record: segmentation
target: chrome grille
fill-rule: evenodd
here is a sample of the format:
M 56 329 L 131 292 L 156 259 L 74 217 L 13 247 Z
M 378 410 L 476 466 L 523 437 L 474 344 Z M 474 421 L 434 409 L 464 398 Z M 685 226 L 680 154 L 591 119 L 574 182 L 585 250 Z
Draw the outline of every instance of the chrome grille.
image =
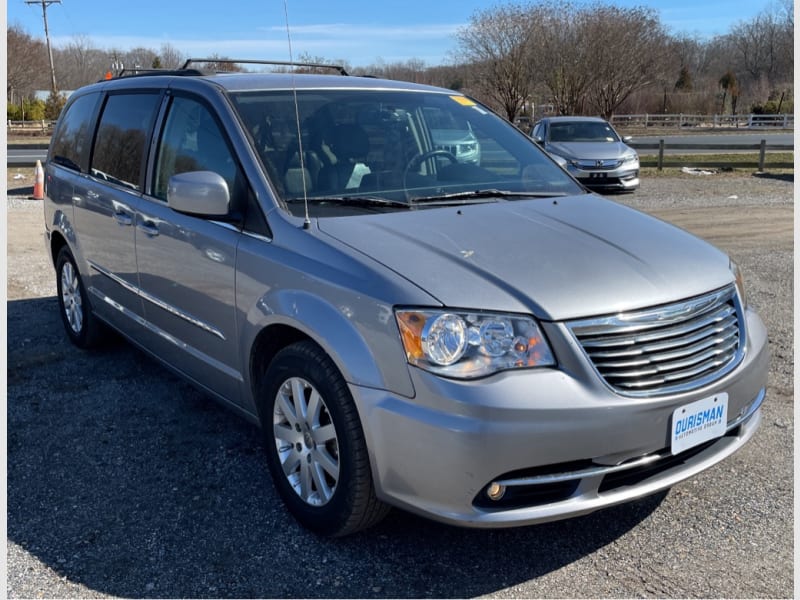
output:
M 609 386 L 620 394 L 632 396 L 649 396 L 691 390 L 716 380 L 734 368 L 741 360 L 744 335 L 742 317 L 734 285 L 707 295 L 670 305 L 611 316 L 572 322 L 567 324 L 595 368 Z
M 615 159 L 607 159 L 599 161 L 597 160 L 586 160 L 582 159 L 576 161 L 581 169 L 590 170 L 612 170 L 618 168 L 622 163 L 622 161 Z

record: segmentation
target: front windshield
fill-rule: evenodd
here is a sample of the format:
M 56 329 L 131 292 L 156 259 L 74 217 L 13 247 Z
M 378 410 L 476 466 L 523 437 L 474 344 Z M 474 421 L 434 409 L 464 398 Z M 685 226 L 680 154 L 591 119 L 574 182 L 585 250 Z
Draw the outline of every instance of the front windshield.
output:
M 303 199 L 307 197 L 312 216 L 340 216 L 378 210 L 399 210 L 447 203 L 484 202 L 546 196 L 560 196 L 581 193 L 581 188 L 521 132 L 483 107 L 463 96 L 431 92 L 371 90 L 319 90 L 297 90 L 301 137 L 298 141 L 294 96 L 291 90 L 233 93 L 233 103 L 248 131 L 269 177 L 288 210 L 297 215 L 303 215 Z
M 615 142 L 619 140 L 611 126 L 606 123 L 597 121 L 567 121 L 563 122 L 552 122 L 550 126 L 550 142 Z

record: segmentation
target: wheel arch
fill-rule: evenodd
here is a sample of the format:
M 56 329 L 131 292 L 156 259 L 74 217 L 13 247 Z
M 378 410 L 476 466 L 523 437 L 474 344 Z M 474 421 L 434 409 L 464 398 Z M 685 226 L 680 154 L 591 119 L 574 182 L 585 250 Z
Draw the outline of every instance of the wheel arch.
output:
M 51 233 L 49 247 L 51 262 L 55 266 L 59 253 L 63 247 L 68 246 L 68 243 L 66 239 L 59 230 L 55 230 Z
M 398 340 L 391 338 L 387 328 L 384 334 L 368 341 L 363 332 L 368 331 L 371 336 L 378 325 L 372 322 L 356 324 L 355 320 L 322 298 L 302 290 L 280 290 L 259 299 L 249 313 L 242 340 L 244 344 L 244 356 L 248 356 L 247 389 L 254 402 L 258 379 L 265 374 L 271 361 L 280 350 L 298 341 L 309 340 L 318 345 L 330 358 L 348 384 L 391 390 L 413 397 L 413 387 Z M 387 342 L 397 344 L 399 354 L 388 359 L 394 350 L 386 351 Z

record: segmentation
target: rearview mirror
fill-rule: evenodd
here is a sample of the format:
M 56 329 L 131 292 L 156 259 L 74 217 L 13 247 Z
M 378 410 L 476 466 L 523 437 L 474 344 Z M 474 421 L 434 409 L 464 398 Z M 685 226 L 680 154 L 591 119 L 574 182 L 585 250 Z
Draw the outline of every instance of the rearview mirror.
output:
M 167 197 L 168 206 L 176 211 L 206 217 L 223 217 L 229 214 L 230 196 L 227 182 L 217 173 L 209 171 L 195 171 L 177 174 L 170 177 L 168 182 Z

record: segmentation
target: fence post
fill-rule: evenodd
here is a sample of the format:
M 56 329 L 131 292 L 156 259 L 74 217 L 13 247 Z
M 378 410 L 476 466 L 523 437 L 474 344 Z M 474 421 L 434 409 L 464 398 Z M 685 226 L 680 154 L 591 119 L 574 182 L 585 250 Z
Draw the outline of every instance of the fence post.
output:
M 645 130 L 648 126 L 648 115 L 649 114 L 645 113 L 644 118 L 644 124 Z
M 760 143 L 759 162 L 758 171 L 763 173 L 765 165 L 766 144 L 766 140 L 762 139 Z
M 657 167 L 658 171 L 662 171 L 663 169 L 664 146 L 664 139 L 659 139 L 659 145 L 658 160 Z

